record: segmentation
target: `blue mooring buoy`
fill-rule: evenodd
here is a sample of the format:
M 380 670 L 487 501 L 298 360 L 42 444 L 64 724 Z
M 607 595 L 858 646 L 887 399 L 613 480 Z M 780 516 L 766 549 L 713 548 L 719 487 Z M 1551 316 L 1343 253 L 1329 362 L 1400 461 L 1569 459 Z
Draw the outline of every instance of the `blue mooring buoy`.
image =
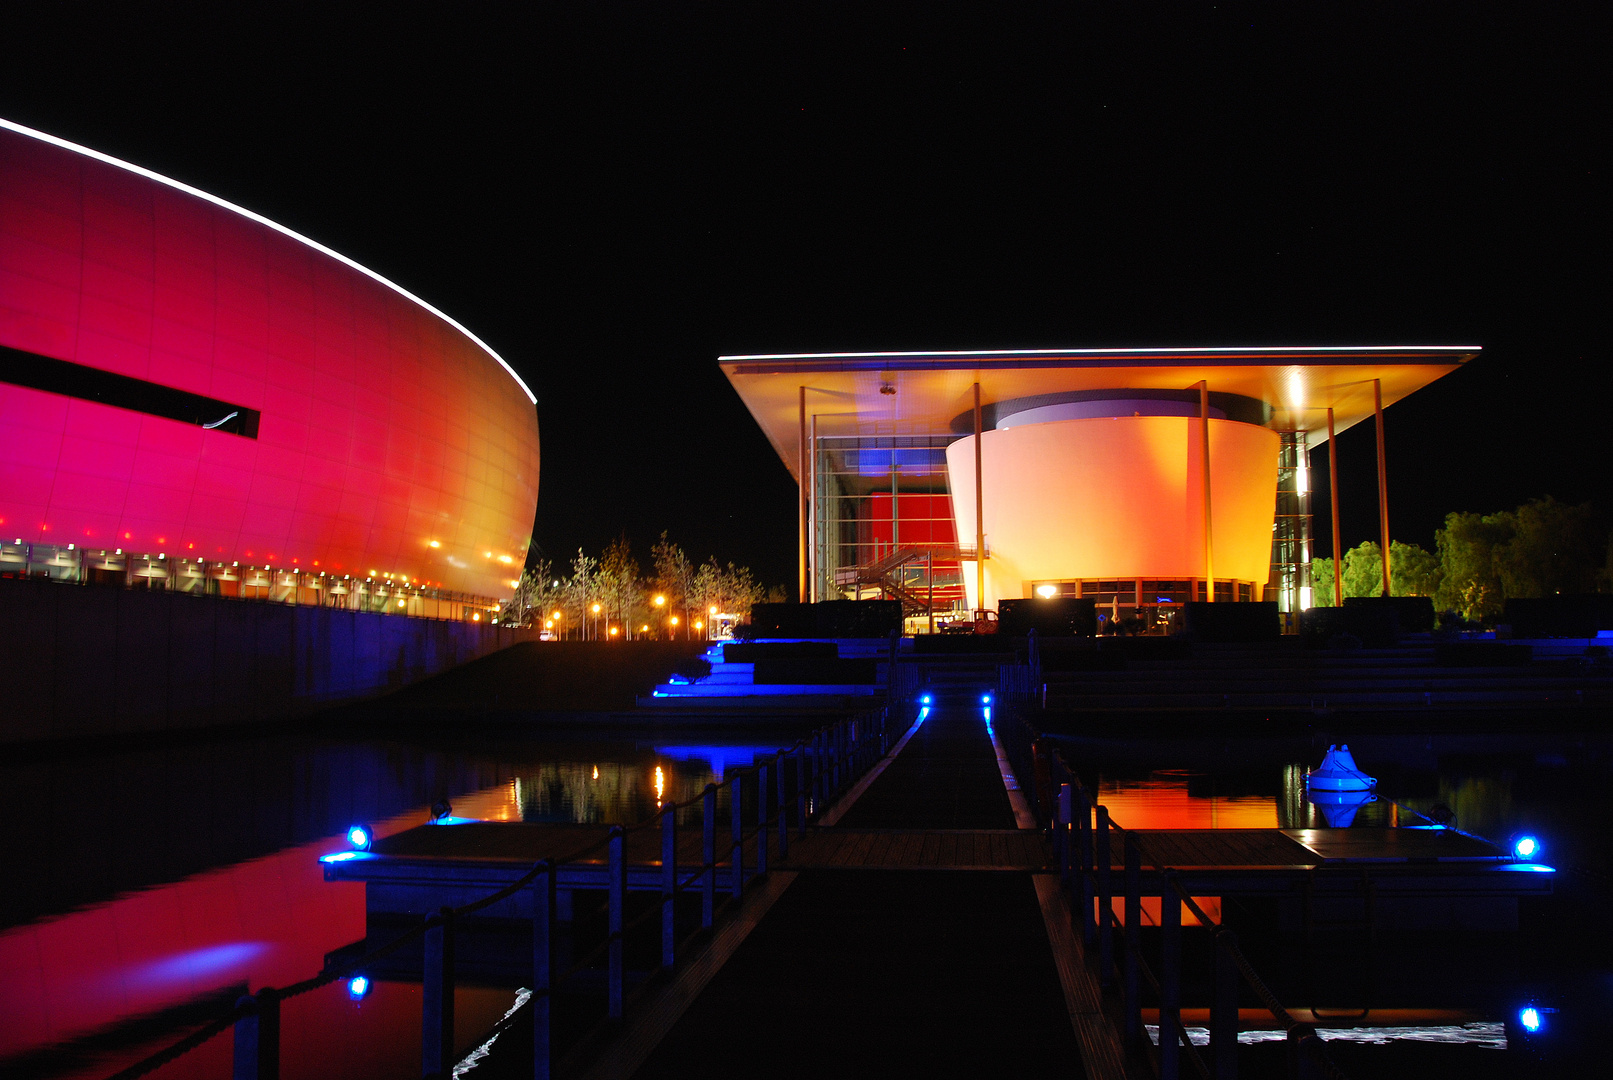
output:
M 1360 792 L 1372 789 L 1376 784 L 1376 778 L 1367 776 L 1359 770 L 1346 744 L 1330 746 L 1320 766 L 1308 775 L 1307 782 L 1311 791 L 1336 792 Z

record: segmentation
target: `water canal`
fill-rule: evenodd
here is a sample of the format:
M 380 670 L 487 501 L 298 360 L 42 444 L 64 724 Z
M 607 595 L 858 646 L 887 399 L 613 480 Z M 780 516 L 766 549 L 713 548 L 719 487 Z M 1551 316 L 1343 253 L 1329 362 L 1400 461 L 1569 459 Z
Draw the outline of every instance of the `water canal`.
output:
M 0 849 L 11 884 L 0 893 L 0 1077 L 100 1078 L 168 1043 L 248 990 L 302 979 L 366 934 L 362 887 L 323 881 L 317 856 L 341 848 L 347 825 L 367 821 L 383 836 L 424 822 L 434 801 L 447 797 L 458 815 L 492 820 L 633 821 L 652 813 L 659 798 L 683 799 L 797 737 L 809 724 L 757 732 L 634 729 L 579 715 L 575 724 L 517 738 L 505 732 L 215 739 L 97 754 L 56 753 L 0 765 L 9 811 Z M 1450 816 L 1455 827 L 1502 842 L 1525 833 L 1540 837 L 1544 860 L 1562 868 L 1556 897 L 1525 905 L 1520 932 L 1449 938 L 1333 927 L 1303 949 L 1273 931 L 1271 913 L 1252 902 L 1228 902 L 1225 915 L 1283 999 L 1327 1017 L 1374 1015 L 1370 1027 L 1393 1027 L 1406 1008 L 1447 1018 L 1447 1030 L 1335 1045 L 1335 1057 L 1353 1076 L 1570 1075 L 1601 1061 L 1600 1020 L 1613 1005 L 1613 966 L 1604 916 L 1610 886 L 1605 794 L 1613 780 L 1613 739 L 1598 734 L 1447 734 L 1363 737 L 1351 741 L 1358 762 L 1379 779 L 1379 798 L 1355 812 L 1354 828 L 1414 824 L 1418 813 Z M 1303 772 L 1326 748 L 1310 739 L 1265 738 L 1065 739 L 1066 755 L 1094 781 L 1117 822 L 1135 828 L 1323 827 L 1323 813 L 1305 799 Z M 419 984 L 377 980 L 360 987 L 338 982 L 287 1004 L 284 1019 L 284 1076 L 378 1078 L 412 1075 L 419 1065 Z M 461 986 L 456 1006 L 462 1043 L 490 1027 L 515 1001 L 511 988 Z M 155 1074 L 172 1078 L 226 1076 L 232 1044 L 226 1034 Z M 1281 1069 L 1282 1046 L 1250 1045 L 1248 1075 Z M 1535 1032 L 1520 1022 L 1534 1008 Z
M 11 808 L 0 846 L 10 885 L 0 893 L 0 1077 L 99 1078 L 140 1059 L 262 986 L 283 986 L 321 971 L 327 955 L 366 937 L 363 885 L 324 882 L 317 857 L 344 848 L 347 826 L 362 821 L 383 836 L 422 824 L 436 800 L 451 799 L 455 815 L 494 820 L 590 822 L 636 821 L 652 813 L 661 798 L 687 799 L 728 772 L 794 741 L 810 724 L 749 731 L 633 728 L 584 714 L 573 724 L 518 738 L 508 734 L 250 738 L 216 739 L 114 753 L 56 754 L 0 765 L 0 785 Z M 284 1005 L 283 1077 L 390 1078 L 418 1074 L 420 1034 L 420 985 L 379 979 L 331 984 Z M 511 988 L 459 987 L 456 1024 L 465 1045 L 490 1028 L 515 1000 Z M 228 1076 L 232 1043 L 227 1032 L 153 1075 L 174 1079 Z
M 1602 1020 L 1613 1006 L 1613 945 L 1604 914 L 1613 895 L 1613 848 L 1607 833 L 1608 792 L 1613 781 L 1613 737 L 1582 732 L 1450 734 L 1369 735 L 1348 740 L 1358 764 L 1379 780 L 1376 797 L 1334 823 L 1355 828 L 1427 826 L 1430 816 L 1505 846 L 1526 835 L 1539 839 L 1539 859 L 1558 868 L 1555 896 L 1523 902 L 1517 933 L 1370 931 L 1358 922 L 1316 927 L 1310 941 L 1275 932 L 1276 911 L 1255 901 L 1216 902 L 1209 914 L 1225 918 L 1280 998 L 1325 1029 L 1331 1017 L 1370 1029 L 1334 1040 L 1333 1057 L 1352 1077 L 1561 1076 L 1601 1072 L 1607 1056 Z M 1329 811 L 1307 800 L 1305 769 L 1320 762 L 1330 736 L 1306 737 L 1062 738 L 1062 747 L 1122 826 L 1146 829 L 1327 828 Z M 1284 1075 L 1285 1047 L 1247 1032 L 1246 1075 Z

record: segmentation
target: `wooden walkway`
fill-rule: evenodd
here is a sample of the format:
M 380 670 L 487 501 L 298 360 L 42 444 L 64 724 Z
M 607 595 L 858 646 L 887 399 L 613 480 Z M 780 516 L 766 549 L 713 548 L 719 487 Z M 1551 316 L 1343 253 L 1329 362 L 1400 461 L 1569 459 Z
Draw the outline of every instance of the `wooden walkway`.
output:
M 734 953 L 645 1051 L 589 1075 L 682 1078 L 694 1067 L 714 1075 L 749 1074 L 760 1068 L 777 1078 L 993 1075 L 1060 1078 L 1120 1076 L 1085 1059 L 1063 992 L 1034 882 L 1051 881 L 1049 849 L 1040 831 L 1018 829 L 975 696 L 942 704 L 837 823 L 792 839 L 783 869 L 795 879 Z
M 1040 831 L 1005 829 L 863 829 L 840 827 L 813 831 L 791 845 L 789 856 L 781 868 L 796 870 L 820 869 L 1018 871 L 1042 871 L 1051 869 L 1051 852 Z

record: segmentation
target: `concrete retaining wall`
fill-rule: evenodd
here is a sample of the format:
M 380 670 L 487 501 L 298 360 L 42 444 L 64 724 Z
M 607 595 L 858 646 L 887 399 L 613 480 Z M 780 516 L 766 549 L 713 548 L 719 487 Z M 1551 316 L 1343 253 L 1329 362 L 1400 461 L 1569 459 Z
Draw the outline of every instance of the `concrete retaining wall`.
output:
M 281 719 L 394 690 L 532 637 L 531 632 L 491 626 L 181 594 L 68 585 L 43 581 L 2 579 L 0 587 L 0 744 L 114 734 L 217 727 Z

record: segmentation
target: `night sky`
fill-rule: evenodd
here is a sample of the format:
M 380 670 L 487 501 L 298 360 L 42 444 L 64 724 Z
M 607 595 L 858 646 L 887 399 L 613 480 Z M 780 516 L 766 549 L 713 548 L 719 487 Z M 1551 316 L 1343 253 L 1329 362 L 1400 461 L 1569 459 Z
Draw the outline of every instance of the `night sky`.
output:
M 1483 344 L 1482 357 L 1388 412 L 1391 521 L 1397 538 L 1428 544 L 1447 510 L 1500 510 L 1542 493 L 1613 509 L 1608 453 L 1607 37 L 1590 4 L 1018 4 L 864 3 L 576 3 L 536 18 L 464 12 L 472 5 L 333 5 L 221 16 L 218 5 L 11 5 L 1 18 L 0 115 L 122 157 L 220 195 L 340 250 L 451 313 L 508 358 L 538 393 L 544 455 L 536 540 L 560 561 L 625 529 L 642 553 L 663 528 L 692 552 L 751 564 L 768 583 L 795 579 L 795 487 L 715 364 L 719 353 L 1143 345 Z M 1377 537 L 1370 424 L 1339 439 L 1344 542 Z M 1317 553 L 1328 554 L 1325 493 L 1320 496 Z

